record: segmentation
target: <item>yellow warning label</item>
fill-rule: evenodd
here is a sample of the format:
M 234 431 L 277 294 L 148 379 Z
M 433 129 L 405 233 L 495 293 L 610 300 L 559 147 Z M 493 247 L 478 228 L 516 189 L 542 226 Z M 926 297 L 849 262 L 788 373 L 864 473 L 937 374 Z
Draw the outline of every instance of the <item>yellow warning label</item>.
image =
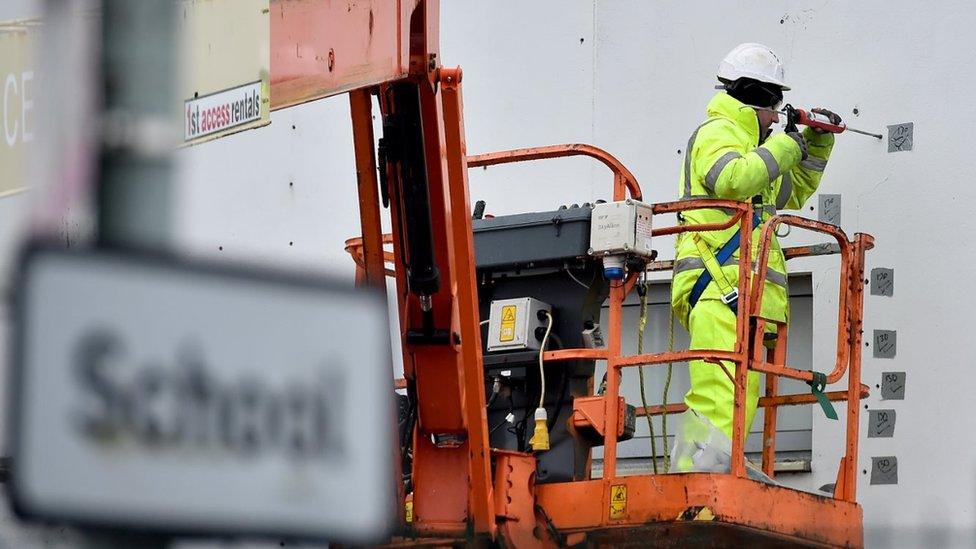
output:
M 405 519 L 407 523 L 413 523 L 413 501 L 407 501 L 405 504 Z
M 507 305 L 502 308 L 502 316 L 499 335 L 499 341 L 504 342 L 508 342 L 515 339 L 515 333 L 516 315 L 517 307 L 514 305 Z
M 611 495 L 609 509 L 609 518 L 612 520 L 622 519 L 626 517 L 627 497 L 627 485 L 611 485 Z
M 702 521 L 708 521 L 715 520 L 715 516 L 708 507 L 704 507 L 696 516 L 693 520 Z
M 688 508 L 678 515 L 676 520 L 693 521 L 711 521 L 716 519 L 716 517 L 708 507 L 702 506 L 694 506 Z

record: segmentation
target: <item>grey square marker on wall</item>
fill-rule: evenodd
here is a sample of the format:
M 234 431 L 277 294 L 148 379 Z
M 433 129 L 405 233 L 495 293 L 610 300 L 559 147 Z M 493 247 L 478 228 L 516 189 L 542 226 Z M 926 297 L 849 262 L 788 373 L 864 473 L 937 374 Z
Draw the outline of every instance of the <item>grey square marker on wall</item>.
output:
M 911 151 L 913 147 L 913 122 L 905 123 L 888 126 L 888 152 Z
M 874 330 L 874 341 L 873 358 L 894 358 L 896 355 L 896 331 L 892 330 Z
M 872 457 L 872 466 L 870 480 L 870 485 L 898 484 L 897 463 L 897 457 L 893 456 L 882 456 L 880 457 Z
M 882 372 L 881 395 L 882 400 L 904 400 L 905 396 L 905 392 L 906 372 Z
M 878 267 L 871 270 L 870 279 L 870 295 L 886 296 L 890 297 L 893 296 L 894 282 L 894 269 Z
M 893 437 L 894 433 L 896 417 L 896 411 L 892 409 L 885 409 L 881 410 L 869 410 L 868 432 L 867 438 L 888 438 Z
M 837 194 L 821 194 L 819 197 L 819 208 L 818 217 L 819 221 L 832 224 L 838 226 L 841 224 L 841 195 Z

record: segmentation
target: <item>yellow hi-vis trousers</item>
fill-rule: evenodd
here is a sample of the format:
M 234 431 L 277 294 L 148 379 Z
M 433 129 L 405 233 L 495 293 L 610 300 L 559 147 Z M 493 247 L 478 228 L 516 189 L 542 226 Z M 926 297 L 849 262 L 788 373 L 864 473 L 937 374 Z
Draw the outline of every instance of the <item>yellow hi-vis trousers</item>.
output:
M 735 368 L 733 363 L 726 361 L 721 362 L 729 376 L 722 372 L 716 364 L 695 360 L 689 363 L 691 387 L 685 397 L 685 402 L 690 408 L 703 415 L 731 440 L 732 434 L 734 399 L 734 386 L 730 378 L 735 376 Z M 736 341 L 736 317 L 728 305 L 718 300 L 710 299 L 701 299 L 690 312 L 688 328 L 690 335 L 690 350 L 711 350 L 733 351 Z M 756 413 L 759 394 L 760 373 L 749 370 L 747 381 L 745 424 L 744 434 L 748 434 Z

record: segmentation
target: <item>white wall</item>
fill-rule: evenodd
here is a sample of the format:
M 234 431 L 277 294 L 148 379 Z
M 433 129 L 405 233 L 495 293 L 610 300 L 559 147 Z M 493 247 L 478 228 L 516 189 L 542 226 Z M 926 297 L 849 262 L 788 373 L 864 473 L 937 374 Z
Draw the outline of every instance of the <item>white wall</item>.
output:
M 894 298 L 865 296 L 865 335 L 878 328 L 898 330 L 899 347 L 896 359 L 873 359 L 865 346 L 864 380 L 875 392 L 865 403 L 871 408 L 893 408 L 899 413 L 893 439 L 861 439 L 861 469 L 870 469 L 871 456 L 898 456 L 899 484 L 871 487 L 865 474 L 858 477 L 869 547 L 970 545 L 976 522 L 976 445 L 971 441 L 976 424 L 968 407 L 976 388 L 969 345 L 973 299 L 967 277 L 976 264 L 968 238 L 975 228 L 970 205 L 976 197 L 970 163 L 972 110 L 968 97 L 976 82 L 970 40 L 976 9 L 970 2 L 739 2 L 735 3 L 548 1 L 526 2 L 442 1 L 442 62 L 463 67 L 469 153 L 564 142 L 589 142 L 613 152 L 637 175 L 649 201 L 674 199 L 681 154 L 712 92 L 713 71 L 722 55 L 739 42 L 759 40 L 783 55 L 793 89 L 786 98 L 798 106 L 829 106 L 854 126 L 880 132 L 888 123 L 915 122 L 915 149 L 889 155 L 883 143 L 854 134 L 840 135 L 821 190 L 843 195 L 843 229 L 875 234 L 878 248 L 869 253 L 869 265 L 895 268 L 897 282 Z M 352 264 L 342 251 L 342 240 L 358 232 L 351 133 L 345 97 L 274 113 L 271 126 L 182 152 L 180 245 L 205 257 L 254 258 L 267 263 L 352 277 Z M 505 166 L 471 172 L 471 198 L 487 200 L 489 213 L 514 213 L 609 197 L 611 180 L 603 167 L 584 160 L 558 160 L 522 166 Z M 792 264 L 793 271 L 811 271 L 814 285 L 814 365 L 828 371 L 833 361 L 837 269 L 834 258 L 815 258 Z M 844 428 L 814 411 L 814 473 L 797 482 L 809 489 L 834 481 Z M 906 401 L 882 402 L 874 389 L 882 371 L 908 371 Z M 17 198 L 0 200 L 0 226 L 5 238 L 22 202 Z M 809 236 L 793 233 L 786 244 L 812 241 Z M 667 241 L 655 246 L 668 253 Z
M 674 199 L 681 152 L 713 91 L 713 71 L 722 55 L 739 42 L 759 40 L 783 55 L 793 89 L 786 98 L 798 106 L 830 106 L 853 126 L 880 132 L 888 123 L 915 122 L 914 151 L 887 154 L 885 144 L 853 133 L 840 136 L 820 191 L 843 195 L 842 227 L 850 234 L 861 230 L 877 236 L 877 248 L 869 253 L 869 267 L 894 267 L 897 281 L 894 297 L 865 296 L 865 334 L 881 328 L 898 330 L 900 346 L 895 359 L 874 359 L 866 346 L 863 379 L 875 392 L 865 403 L 871 408 L 891 408 L 899 412 L 893 439 L 861 439 L 860 469 L 870 470 L 871 456 L 898 456 L 899 485 L 871 486 L 867 475 L 859 476 L 859 498 L 864 508 L 866 538 L 870 546 L 971 543 L 975 523 L 976 447 L 970 440 L 976 422 L 967 410 L 976 382 L 968 373 L 971 304 L 964 281 L 976 260 L 965 239 L 974 232 L 969 203 L 976 197 L 969 164 L 971 103 L 966 99 L 976 81 L 968 42 L 976 11 L 969 2 L 943 2 L 924 5 L 907 2 L 753 2 L 725 3 L 640 2 L 504 3 L 447 2 L 443 9 L 443 58 L 465 67 L 466 118 L 470 151 L 587 139 L 617 155 L 638 177 L 649 200 Z M 608 195 L 608 182 L 600 168 L 571 174 L 560 193 L 535 188 L 543 173 L 512 168 L 514 180 L 489 171 L 493 183 L 522 188 L 504 202 L 504 211 L 541 208 Z M 812 271 L 814 284 L 814 364 L 818 370 L 829 370 L 833 362 L 836 309 L 836 259 L 824 258 L 799 261 L 791 269 Z M 814 473 L 800 483 L 809 490 L 833 481 L 842 445 L 842 427 L 814 412 Z M 882 371 L 907 371 L 906 401 L 880 401 L 876 387 Z M 473 198 L 484 197 L 481 177 L 471 176 Z M 786 243 L 812 241 L 796 232 Z
M 888 154 L 884 143 L 853 134 L 840 135 L 821 190 L 843 195 L 842 227 L 850 234 L 861 230 L 876 235 L 878 247 L 869 254 L 869 265 L 895 268 L 897 284 L 894 297 L 866 296 L 866 335 L 877 329 L 898 329 L 900 346 L 895 359 L 874 359 L 866 346 L 863 378 L 875 391 L 865 404 L 899 412 L 893 439 L 861 439 L 861 469 L 870 470 L 871 456 L 898 456 L 899 485 L 871 486 L 866 475 L 859 476 L 859 499 L 863 503 L 868 544 L 874 546 L 968 543 L 973 533 L 976 448 L 969 437 L 976 423 L 966 409 L 976 384 L 969 372 L 970 299 L 962 282 L 976 260 L 965 240 L 974 228 L 967 201 L 976 197 L 968 163 L 970 104 L 965 97 L 976 82 L 968 41 L 976 14 L 971 2 L 943 2 L 927 5 L 905 2 L 815 3 L 757 1 L 729 3 L 651 2 L 495 3 L 489 14 L 469 3 L 448 2 L 443 9 L 443 60 L 464 65 L 468 138 L 473 152 L 484 138 L 497 148 L 586 138 L 615 154 L 635 172 L 650 200 L 674 199 L 681 152 L 712 91 L 713 71 L 722 55 L 740 41 L 763 41 L 782 54 L 794 89 L 786 99 L 800 106 L 830 106 L 853 126 L 880 132 L 888 123 L 915 122 L 915 150 Z M 815 368 L 829 371 L 833 361 L 836 306 L 835 258 L 799 261 L 792 269 L 812 271 L 814 283 Z M 578 174 L 560 195 L 534 190 L 536 173 L 522 172 L 523 191 L 505 202 L 506 211 L 550 205 L 608 194 L 602 171 L 589 172 L 589 197 Z M 833 481 L 842 441 L 842 427 L 814 412 L 814 473 L 801 484 L 812 489 Z M 882 402 L 875 387 L 882 371 L 908 371 L 906 400 Z M 573 17 L 588 18 L 594 27 L 556 42 Z M 563 134 L 526 135 L 525 127 L 563 128 L 568 120 L 576 123 Z M 583 38 L 596 52 L 583 59 L 571 49 Z M 567 105 L 567 93 L 591 99 L 587 104 Z M 796 233 L 786 243 L 810 242 L 810 237 Z M 472 197 L 479 197 L 481 180 L 472 177 Z M 522 46 L 517 56 L 506 55 L 510 44 Z

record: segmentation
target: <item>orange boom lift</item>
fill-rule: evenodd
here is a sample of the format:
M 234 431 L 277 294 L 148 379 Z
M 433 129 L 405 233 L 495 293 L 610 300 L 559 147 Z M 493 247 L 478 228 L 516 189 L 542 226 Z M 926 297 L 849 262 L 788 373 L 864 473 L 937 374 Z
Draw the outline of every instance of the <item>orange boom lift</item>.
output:
M 275 109 L 349 92 L 363 237 L 349 240 L 346 247 L 357 264 L 357 282 L 386 291 L 386 276 L 395 277 L 405 378 L 397 382 L 416 404 L 411 430 L 411 470 L 397 476 L 401 522 L 391 545 L 495 544 L 518 547 L 676 545 L 744 546 L 758 544 L 857 547 L 863 544 L 861 507 L 856 503 L 859 402 L 869 390 L 860 381 L 864 256 L 873 245 L 871 236 L 857 233 L 852 240 L 836 226 L 789 215 L 776 215 L 763 225 L 755 276 L 745 256 L 739 262 L 739 288 L 738 341 L 735 351 L 682 351 L 626 356 L 621 353 L 622 305 L 640 273 L 632 269 L 621 283 L 609 287 L 609 319 L 603 347 L 543 350 L 542 360 L 550 366 L 583 359 L 607 361 L 606 392 L 573 400 L 573 425 L 594 429 L 604 444 L 604 478 L 536 483 L 538 454 L 490 447 L 472 220 L 467 178 L 467 168 L 572 156 L 588 156 L 610 168 L 614 201 L 643 198 L 635 176 L 609 153 L 589 145 L 561 145 L 467 156 L 463 118 L 461 69 L 440 66 L 437 0 L 271 0 L 271 100 Z M 825 380 L 829 386 L 846 380 L 846 387 L 824 393 L 831 401 L 846 401 L 846 451 L 840 461 L 833 496 L 818 495 L 747 479 L 743 437 L 747 371 L 766 373 L 762 469 L 773 477 L 777 408 L 818 402 L 814 394 L 779 395 L 776 383 L 781 376 L 813 383 L 816 373 L 786 365 L 787 326 L 761 316 L 762 282 L 774 229 L 784 223 L 828 236 L 837 245 L 786 248 L 787 258 L 836 252 L 841 262 L 836 361 Z M 619 395 L 622 368 L 694 360 L 734 362 L 735 408 L 730 472 L 617 476 L 616 450 L 623 428 L 626 407 Z M 700 208 L 726 208 L 737 213 L 726 223 L 704 226 L 677 225 L 653 228 L 653 236 L 740 226 L 740 249 L 750 249 L 752 234 L 751 204 L 725 200 L 693 200 L 650 205 L 654 217 Z M 373 129 L 373 96 L 385 121 L 378 166 Z M 680 412 L 683 403 L 636 409 L 636 415 Z M 389 204 L 393 234 L 382 234 L 379 204 Z M 777 338 L 771 351 L 762 344 L 767 323 L 776 325 Z M 672 261 L 651 261 L 646 270 L 670 270 Z M 412 502 L 411 517 L 404 516 L 404 501 Z

